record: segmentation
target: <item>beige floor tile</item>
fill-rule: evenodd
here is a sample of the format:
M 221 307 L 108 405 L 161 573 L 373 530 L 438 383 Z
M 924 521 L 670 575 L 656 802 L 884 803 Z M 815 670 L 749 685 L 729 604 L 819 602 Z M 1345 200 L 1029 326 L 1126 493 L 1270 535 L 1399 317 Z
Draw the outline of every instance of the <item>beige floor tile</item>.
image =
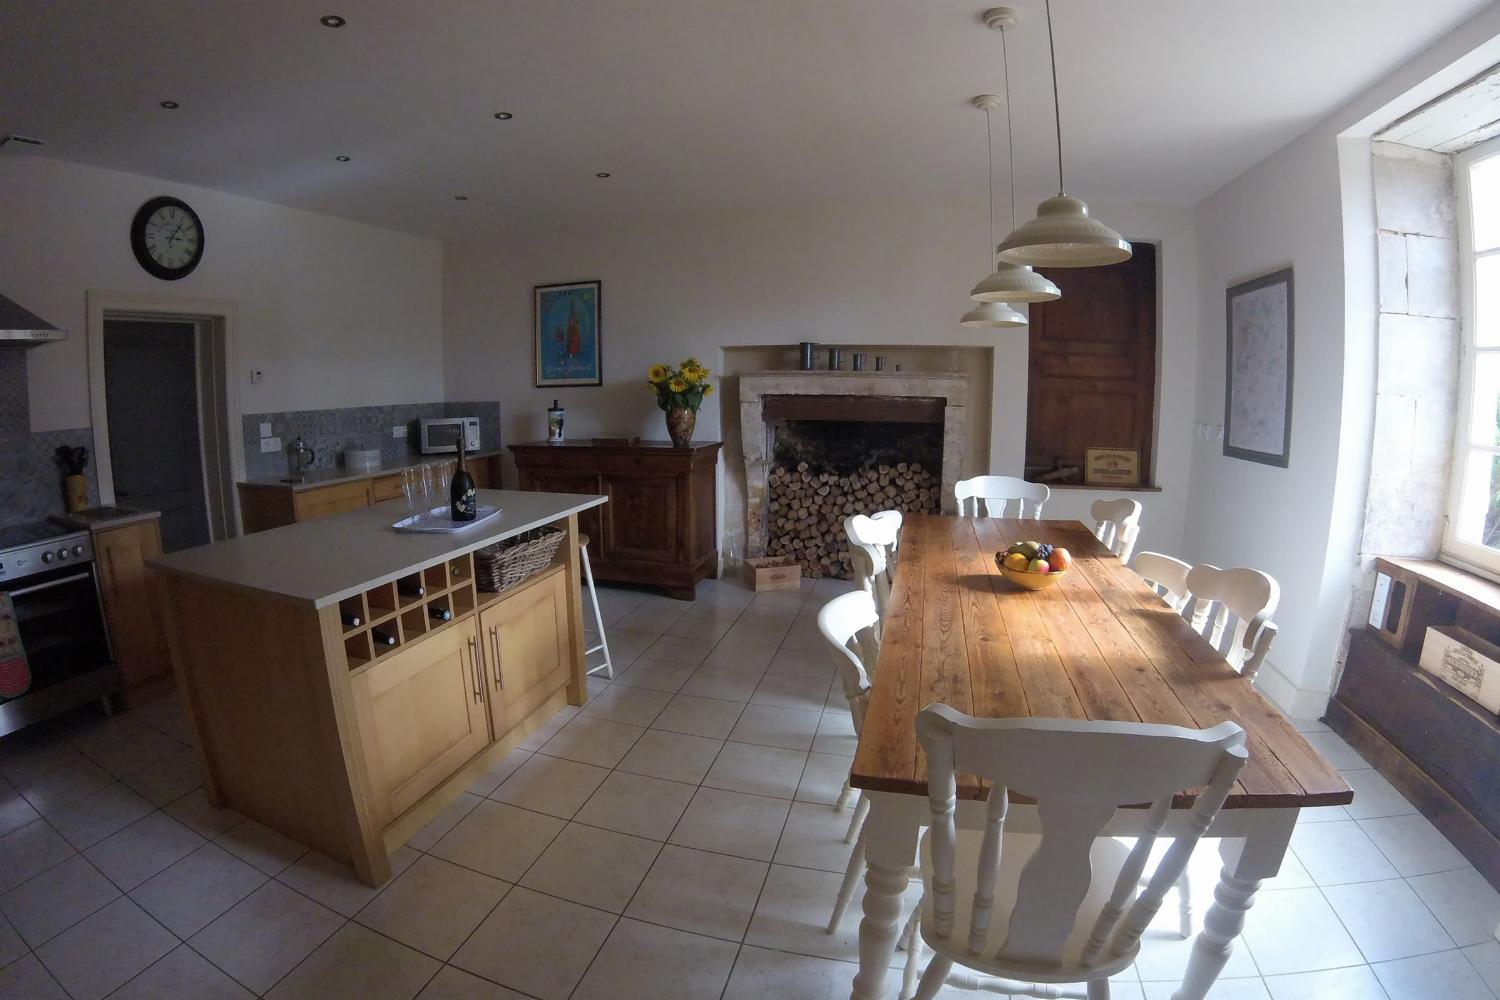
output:
M 750 699 L 751 707 L 760 705 L 821 713 L 829 691 L 830 678 L 805 677 L 793 674 L 766 673 Z
M 1492 1000 L 1489 988 L 1460 951 L 1451 951 L 1375 964 L 1371 966 L 1391 1000 Z
M 1266 977 L 1264 982 L 1272 1000 L 1387 1000 L 1387 995 L 1369 966 L 1361 966 L 1314 972 Z
M 716 699 L 680 694 L 671 700 L 651 724 L 651 728 L 721 740 L 727 738 L 743 709 L 742 704 Z
M 510 892 L 459 950 L 451 964 L 543 1000 L 567 1000 L 618 919 L 608 913 L 517 887 Z
M 822 638 L 814 622 L 813 631 L 820 644 L 809 648 L 791 648 L 784 642 L 770 662 L 767 669 L 769 674 L 796 676 L 817 680 L 831 681 L 835 673 L 835 664 L 830 655 L 827 640 Z
M 0 910 L 30 947 L 36 948 L 120 896 L 120 891 L 82 856 L 75 856 L 0 896 Z
M 1403 879 L 1323 887 L 1323 892 L 1367 962 L 1378 962 L 1453 949 L 1455 944 L 1426 906 Z
M 657 859 L 626 910 L 626 915 L 645 921 L 734 941 L 741 941 L 748 926 L 769 867 L 767 863 L 667 845 Z
M 623 628 L 606 627 L 606 631 L 612 655 L 617 661 L 636 658 L 656 641 L 660 633 L 641 632 Z
M 205 838 L 212 839 L 243 820 L 243 815 L 233 809 L 213 807 L 208 802 L 201 786 L 164 807 L 164 811 Z
M 1291 840 L 1291 849 L 1318 885 L 1327 885 L 1381 880 L 1397 877 L 1398 873 L 1380 850 L 1354 820 L 1297 826 Z
M 488 796 L 503 782 L 532 757 L 532 751 L 516 749 L 495 762 L 481 774 L 467 790 L 475 795 Z
M 180 945 L 109 996 L 111 1000 L 192 1000 L 251 1000 L 253 995 L 186 945 Z
M 484 800 L 481 796 L 470 791 L 463 794 L 454 800 L 420 830 L 408 840 L 408 846 L 420 851 L 428 851 Z
M 805 711 L 751 703 L 744 711 L 731 734 L 730 739 L 740 742 L 806 751 L 811 749 L 814 736 L 821 717 L 821 711 Z
M 768 998 L 798 998 L 802 1000 L 842 1000 L 849 995 L 856 964 L 747 946 L 741 949 L 724 995 L 724 1000 L 764 1000 Z M 939 992 L 939 1000 L 979 999 L 987 995 L 949 988 Z M 888 984 L 889 996 L 896 996 L 901 984 L 900 973 L 893 969 Z M 1130 1000 L 1129 994 L 1112 992 L 1110 1000 Z
M 1209 996 L 1213 1000 L 1270 1000 L 1263 980 L 1257 977 L 1233 977 L 1221 976 L 1215 983 Z M 1180 978 L 1164 982 L 1144 982 L 1135 987 L 1139 992 L 1136 996 L 1144 996 L 1145 1000 L 1172 1000 L 1173 995 L 1181 988 Z M 1112 980 L 1111 989 L 1111 1000 L 1123 995 Z
M 1500 928 L 1500 894 L 1472 867 L 1411 878 L 1407 881 L 1459 946 L 1466 946 L 1493 941 L 1495 929 Z
M 836 812 L 824 805 L 812 803 L 793 803 L 774 858 L 775 863 L 841 873 L 845 871 L 853 847 L 843 841 L 850 819 L 849 814 Z
M 493 799 L 565 819 L 571 818 L 611 772 L 607 769 L 556 757 L 537 755 L 527 761 L 490 795 Z
M 127 982 L 180 944 L 177 939 L 127 898 L 119 898 L 38 949 L 37 956 L 75 1000 L 98 1000 Z
M 430 854 L 509 882 L 517 881 L 564 827 L 564 820 L 501 803 L 485 800 L 460 822 L 430 850 Z
M 799 801 L 824 803 L 830 806 L 838 799 L 853 763 L 852 757 L 821 754 L 813 752 L 809 757 L 798 786 L 795 798 Z M 845 809 L 851 808 L 854 800 L 852 795 Z
M 696 790 L 693 785 L 619 771 L 610 774 L 574 818 L 575 822 L 659 841 L 666 841 Z
M 310 852 L 278 875 L 278 882 L 296 890 L 346 917 L 352 916 L 377 895 L 380 889 L 366 885 L 360 880 L 351 866 L 316 852 Z M 399 875 L 414 863 L 420 855 L 409 847 L 403 846 L 389 856 L 393 877 Z
M 189 944 L 214 964 L 254 991 L 264 993 L 332 935 L 344 922 L 341 916 L 272 880 L 237 904 L 190 939 Z
M 616 913 L 622 912 L 663 846 L 658 842 L 574 823 L 567 826 L 555 839 L 519 883 L 530 889 Z
M 705 786 L 774 797 L 790 799 L 794 797 L 808 756 L 806 752 L 732 742 L 725 744 L 703 781 Z
M 694 784 L 701 782 L 722 746 L 722 741 L 682 734 L 648 730 L 618 764 L 620 770 L 670 780 Z
M 91 794 L 101 791 L 114 783 L 110 775 L 96 764 L 80 755 L 36 773 L 28 773 L 11 779 L 12 783 L 34 808 L 45 815 Z
M 710 788 L 700 788 L 670 838 L 672 844 L 767 862 L 773 858 L 791 803 L 787 800 L 770 798 Z
M 127 891 L 134 888 L 203 845 L 204 839 L 166 814 L 158 811 L 150 814 L 85 851 L 85 856 L 120 888 Z
M 618 923 L 573 995 L 573 1000 L 618 1000 L 622 997 L 649 997 L 653 1000 L 701 1000 L 721 994 L 738 951 L 735 944 L 624 918 Z
M 108 786 L 62 806 L 41 810 L 49 823 L 77 849 L 84 850 L 154 811 L 152 804 L 118 782 L 111 782 Z
M 526 996 L 490 982 L 451 966 L 445 966 L 419 995 L 417 1000 L 530 1000 Z
M 282 834 L 248 818 L 217 837 L 215 841 L 219 846 L 271 876 L 277 875 L 307 853 L 307 848 Z
M 511 888 L 508 883 L 427 855 L 419 859 L 356 915 L 357 921 L 422 952 L 446 961 Z
M 129 895 L 140 905 L 175 934 L 185 938 L 200 930 L 267 881 L 268 876 L 213 844 L 204 845 L 133 890 Z
M 1413 813 L 1405 816 L 1393 816 L 1359 821 L 1359 825 L 1402 876 L 1411 877 L 1470 867 L 1466 858 L 1422 815 Z
M 703 662 L 716 645 L 719 637 L 707 638 L 695 638 L 671 635 L 662 635 L 650 646 L 641 652 L 640 656 L 647 659 L 665 661 L 682 665 L 690 665 L 697 666 Z
M 749 701 L 759 683 L 764 671 L 735 669 L 707 663 L 697 669 L 681 688 L 678 693 L 698 697 L 711 698 L 732 702 L 740 706 Z
M 616 680 L 618 686 L 632 687 L 674 693 L 696 672 L 698 665 L 650 659 L 643 656 L 634 659 L 627 665 L 616 664 Z
M 85 755 L 117 779 L 136 773 L 148 765 L 187 748 L 181 743 L 155 729 L 144 727 L 117 740 L 85 751 Z
M 864 884 L 857 885 L 847 916 L 833 934 L 826 933 L 826 927 L 841 881 L 839 874 L 787 867 L 772 864 L 745 939 L 746 944 L 788 952 L 849 962 L 858 961 L 858 933 Z M 920 885 L 914 884 L 906 892 L 902 912 L 909 912 L 921 896 Z M 892 967 L 904 966 L 905 954 L 897 951 L 892 958 Z
M 1500 998 L 1500 940 L 1492 939 L 1477 945 L 1466 947 L 1462 951 L 1476 971 L 1496 995 Z
M 779 648 L 776 640 L 768 637 L 758 642 L 720 642 L 700 666 L 700 671 L 714 670 L 732 672 L 764 674 Z
M 544 754 L 608 768 L 616 766 L 644 732 L 643 728 L 580 715 L 570 721 L 541 748 Z
M 412 1000 L 440 968 L 440 962 L 354 923 L 349 923 L 340 929 L 265 995 L 276 1000 Z
M 38 820 L 0 838 L 0 892 L 6 891 L 66 860 L 76 853 L 73 847 L 44 820 Z
M 0 913 L 0 968 L 18 959 L 29 951 L 29 947 L 6 918 Z
M 34 1000 L 70 1000 L 68 995 L 34 955 L 28 955 L 0 970 L 0 997 Z
M 41 816 L 30 804 L 21 793 L 7 782 L 0 789 L 0 838 L 35 821 Z
M 852 716 L 846 711 L 831 711 L 825 710 L 821 718 L 814 738 L 813 747 L 814 752 L 840 755 L 852 757 L 856 752 L 858 740 L 853 727 Z
M 185 748 L 150 764 L 122 779 L 125 785 L 159 808 L 170 804 L 202 784 L 202 766 L 194 750 Z
M 1343 808 L 1347 816 L 1354 819 L 1368 819 L 1414 813 L 1416 808 L 1388 781 L 1374 769 L 1359 769 L 1343 772 L 1342 776 L 1354 790 L 1354 801 Z
M 1257 894 L 1244 931 L 1244 938 L 1255 966 L 1245 974 L 1278 975 L 1322 970 L 1363 963 L 1363 956 L 1317 888 L 1283 890 L 1263 890 Z M 1143 980 L 1166 978 L 1149 974 L 1142 963 L 1138 961 Z M 1177 964 L 1175 975 L 1179 975 L 1183 965 Z M 1225 976 L 1237 975 L 1226 968 Z
M 635 687 L 617 682 L 597 698 L 591 699 L 581 710 L 581 715 L 644 728 L 648 726 L 671 699 L 671 693 L 646 687 Z

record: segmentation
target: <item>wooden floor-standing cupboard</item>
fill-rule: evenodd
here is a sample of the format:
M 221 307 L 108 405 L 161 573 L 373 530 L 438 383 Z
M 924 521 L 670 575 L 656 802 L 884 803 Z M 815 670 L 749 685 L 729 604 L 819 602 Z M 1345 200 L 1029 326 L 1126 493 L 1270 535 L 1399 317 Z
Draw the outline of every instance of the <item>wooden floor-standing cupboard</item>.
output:
M 580 515 L 581 530 L 588 536 L 591 567 L 596 580 L 657 585 L 677 599 L 692 600 L 697 582 L 717 574 L 715 471 L 721 442 L 701 442 L 678 448 L 669 442 L 586 439 L 555 444 L 541 442 L 512 445 L 521 490 L 597 494 L 608 496 L 609 503 Z

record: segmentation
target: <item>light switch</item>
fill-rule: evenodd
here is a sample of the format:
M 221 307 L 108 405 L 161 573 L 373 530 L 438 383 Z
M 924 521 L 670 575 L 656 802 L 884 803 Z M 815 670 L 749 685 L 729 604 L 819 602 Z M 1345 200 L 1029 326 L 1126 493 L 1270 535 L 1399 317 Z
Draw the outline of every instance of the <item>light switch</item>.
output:
M 397 425 L 392 427 L 392 437 L 398 439 L 405 438 L 407 435 L 407 429 L 405 425 Z
M 261 439 L 261 453 L 273 453 L 281 450 L 281 441 L 279 437 L 265 437 Z
M 261 422 L 259 425 L 260 430 L 258 435 L 262 438 L 266 438 L 272 436 L 272 426 L 270 422 Z

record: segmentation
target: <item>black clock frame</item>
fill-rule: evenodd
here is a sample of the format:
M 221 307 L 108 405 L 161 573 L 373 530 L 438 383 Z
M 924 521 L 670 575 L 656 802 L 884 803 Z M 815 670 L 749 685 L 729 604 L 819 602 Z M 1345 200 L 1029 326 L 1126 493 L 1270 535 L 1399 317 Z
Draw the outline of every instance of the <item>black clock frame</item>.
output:
M 181 279 L 192 273 L 201 262 L 206 244 L 206 236 L 200 217 L 189 205 L 177 198 L 169 196 L 158 196 L 147 201 L 138 209 L 133 219 L 130 231 L 130 242 L 135 258 L 146 272 L 159 279 L 168 281 Z M 151 216 L 162 207 L 177 207 L 190 216 L 198 230 L 199 242 L 196 254 L 184 267 L 172 269 L 162 266 L 150 254 L 145 241 L 145 227 Z

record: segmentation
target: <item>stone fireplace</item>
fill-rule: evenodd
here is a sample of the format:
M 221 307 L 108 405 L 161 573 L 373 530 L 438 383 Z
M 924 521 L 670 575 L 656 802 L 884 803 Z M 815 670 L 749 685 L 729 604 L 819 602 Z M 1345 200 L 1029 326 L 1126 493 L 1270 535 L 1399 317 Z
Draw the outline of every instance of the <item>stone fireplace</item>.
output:
M 958 476 L 964 441 L 967 383 L 963 375 L 946 373 L 790 371 L 746 374 L 740 377 L 740 426 L 746 478 L 746 553 L 752 557 L 789 551 L 784 539 L 778 544 L 775 532 L 787 530 L 786 504 L 798 503 L 798 555 L 811 575 L 845 575 L 846 564 L 836 553 L 842 546 L 842 519 L 849 514 L 889 509 L 954 511 L 952 491 Z M 808 494 L 816 494 L 815 509 L 808 510 Z M 820 538 L 824 544 L 820 554 L 811 550 Z

